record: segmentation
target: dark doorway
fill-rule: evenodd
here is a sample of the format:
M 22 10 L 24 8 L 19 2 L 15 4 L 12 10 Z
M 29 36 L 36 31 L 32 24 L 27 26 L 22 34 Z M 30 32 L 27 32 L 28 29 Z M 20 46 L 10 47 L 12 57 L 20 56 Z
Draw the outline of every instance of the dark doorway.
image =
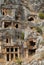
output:
M 19 51 L 18 50 L 18 48 L 15 48 L 15 52 Z
M 11 61 L 13 58 L 13 54 L 11 54 Z
M 18 58 L 18 54 L 16 52 L 15 56 L 16 60 Z
M 8 37 L 6 40 L 6 43 L 8 43 Z
M 31 17 L 27 19 L 29 20 L 27 21 L 33 21 L 34 20 L 33 17 Z
M 15 27 L 18 28 L 18 24 L 17 23 Z
M 29 55 L 35 53 L 36 49 L 29 49 L 28 52 Z
M 30 40 L 30 45 L 33 46 L 35 45 L 35 42 L 31 41 Z
M 29 27 L 32 29 L 33 29 L 33 27 Z
M 4 12 L 1 13 L 4 15 Z
M 9 52 L 9 48 L 5 49 L 8 51 L 6 52 Z
M 4 25 L 5 29 L 6 28 L 11 25 L 11 22 L 5 22 Z
M 15 14 L 15 18 L 17 21 L 19 17 L 16 15 Z
M 13 52 L 13 48 L 11 48 L 11 52 Z
M 7 54 L 7 61 L 9 61 L 9 54 Z

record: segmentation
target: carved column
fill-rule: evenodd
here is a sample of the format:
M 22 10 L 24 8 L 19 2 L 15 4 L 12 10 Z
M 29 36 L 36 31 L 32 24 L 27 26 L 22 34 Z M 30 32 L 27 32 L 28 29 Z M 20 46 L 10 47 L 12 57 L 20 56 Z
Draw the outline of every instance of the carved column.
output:
M 26 49 L 26 58 L 28 58 L 28 49 Z
M 20 57 L 19 54 L 19 47 L 18 50 L 18 59 Z
M 4 28 L 4 20 L 2 23 L 2 28 Z

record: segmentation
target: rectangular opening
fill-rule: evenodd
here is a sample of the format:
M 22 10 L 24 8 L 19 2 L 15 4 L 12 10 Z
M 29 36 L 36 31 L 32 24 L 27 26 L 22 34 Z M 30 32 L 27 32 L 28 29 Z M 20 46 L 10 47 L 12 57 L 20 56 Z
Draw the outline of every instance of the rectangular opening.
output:
M 35 50 L 37 49 L 29 49 L 28 51 L 28 55 L 35 53 Z
M 11 54 L 11 61 L 13 58 L 13 54 Z
M 9 54 L 7 54 L 7 61 L 9 61 Z
M 6 42 L 7 44 L 9 40 L 7 39 L 9 38 L 6 38 Z
M 9 52 L 9 48 L 5 49 L 8 51 L 6 52 Z
M 11 52 L 13 52 L 13 48 L 11 48 Z
M 4 25 L 5 28 L 9 27 L 11 24 L 11 22 L 5 22 Z
M 18 50 L 18 48 L 15 48 L 15 52 L 19 51 Z
M 15 56 L 16 60 L 18 58 L 18 54 L 16 52 Z

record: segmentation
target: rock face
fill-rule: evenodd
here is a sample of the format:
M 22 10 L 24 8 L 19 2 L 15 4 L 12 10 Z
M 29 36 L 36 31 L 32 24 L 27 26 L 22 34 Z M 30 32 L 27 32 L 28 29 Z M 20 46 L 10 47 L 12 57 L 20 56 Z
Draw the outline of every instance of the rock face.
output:
M 40 22 L 39 23 L 37 22 L 42 20 L 39 20 L 39 18 L 37 14 L 40 10 L 42 5 L 42 8 L 44 6 L 44 2 L 40 0 L 39 1 L 37 0 L 0 0 L 0 55 L 1 53 L 0 58 L 1 59 L 5 59 L 5 63 L 7 61 L 13 61 L 14 60 L 15 62 L 15 59 L 20 58 L 23 60 L 25 57 L 28 62 L 27 58 L 31 58 L 29 56 L 35 53 L 36 49 L 39 47 L 39 43 L 43 42 L 42 41 L 42 36 L 41 31 L 42 31 L 39 27 L 40 26 L 44 25 Z M 8 65 L 13 65 L 11 63 L 9 64 L 5 64 Z M 38 27 L 37 30 L 36 27 Z M 40 29 L 38 31 L 38 28 Z M 2 58 L 1 57 L 2 54 Z M 34 65 L 36 65 L 35 63 Z M 36 22 L 38 23 L 35 23 Z
M 0 4 L 3 4 L 5 2 L 3 1 L 7 2 L 6 1 L 9 3 L 11 3 L 15 4 L 13 3 L 18 4 L 22 4 L 23 5 L 30 10 L 38 12 L 39 10 L 40 12 L 40 8 L 41 10 L 43 6 L 44 8 L 44 0 L 18 0 L 20 1 L 17 0 L 0 0 Z
M 36 12 L 40 11 L 41 8 L 44 7 L 43 3 L 44 5 L 44 0 L 24 0 L 23 2 L 28 5 L 26 6 L 33 11 L 37 11 Z M 41 5 L 42 5 L 42 6 L 41 7 Z
M 29 1 L 32 6 L 34 11 L 39 11 L 41 7 L 42 8 L 44 5 L 42 6 L 41 6 L 44 2 L 44 0 L 29 0 Z

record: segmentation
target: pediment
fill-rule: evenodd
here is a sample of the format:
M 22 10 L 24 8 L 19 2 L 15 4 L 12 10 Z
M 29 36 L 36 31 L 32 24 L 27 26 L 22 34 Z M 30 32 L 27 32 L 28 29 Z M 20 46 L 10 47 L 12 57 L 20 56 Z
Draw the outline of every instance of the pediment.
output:
M 5 21 L 14 21 L 15 19 L 8 15 L 5 16 L 0 20 Z

